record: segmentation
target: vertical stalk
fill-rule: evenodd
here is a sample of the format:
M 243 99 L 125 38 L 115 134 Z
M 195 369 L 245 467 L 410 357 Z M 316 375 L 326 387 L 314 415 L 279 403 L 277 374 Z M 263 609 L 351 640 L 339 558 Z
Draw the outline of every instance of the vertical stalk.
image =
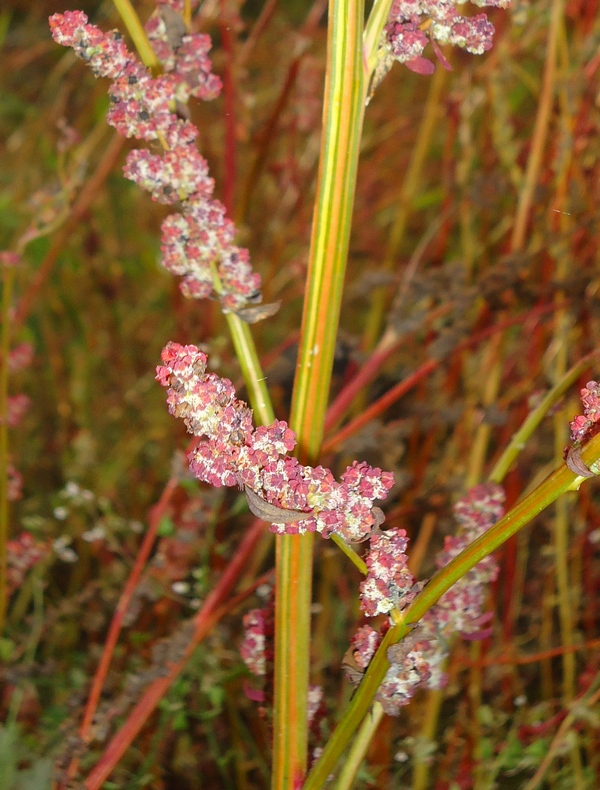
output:
M 440 97 L 447 80 L 447 71 L 439 67 L 432 78 L 422 120 L 416 138 L 415 144 L 406 173 L 400 182 L 396 203 L 395 216 L 390 232 L 383 261 L 379 270 L 388 272 L 394 269 L 411 212 L 413 208 L 413 201 L 421 185 L 423 169 L 435 130 L 439 123 L 440 107 Z M 372 297 L 362 344 L 363 350 L 368 351 L 372 350 L 379 338 L 385 319 L 386 304 L 389 300 L 389 288 L 382 287 L 375 290 Z
M 555 569 L 557 587 L 561 642 L 566 648 L 574 644 L 574 614 L 576 610 L 577 591 L 575 577 L 570 578 L 569 567 L 569 542 L 574 502 L 562 499 L 557 502 L 553 534 Z M 558 161 L 554 204 L 557 210 L 550 222 L 562 237 L 549 252 L 555 261 L 555 278 L 557 282 L 564 282 L 576 264 L 572 254 L 570 237 L 574 229 L 569 212 L 569 200 L 570 178 L 572 174 L 572 147 L 566 144 Z M 553 372 L 557 379 L 564 376 L 567 366 L 570 341 L 576 330 L 565 292 L 560 288 L 555 295 L 556 312 L 554 324 L 554 349 Z M 561 50 L 561 62 L 558 74 L 560 118 L 559 133 L 565 142 L 574 132 L 574 126 L 567 89 L 560 77 L 568 72 L 570 67 L 567 49 L 563 46 Z M 568 706 L 576 696 L 576 658 L 574 652 L 566 651 L 562 658 L 562 687 L 563 705 Z M 568 412 L 565 407 L 554 414 L 555 445 L 555 457 L 560 458 L 568 441 Z M 576 777 L 579 769 L 579 747 L 572 745 L 570 751 L 572 766 Z M 564 15 L 558 24 L 557 39 L 564 35 Z
M 520 251 L 525 245 L 526 230 L 535 190 L 538 180 L 544 148 L 546 142 L 552 108 L 554 102 L 556 69 L 557 44 L 564 12 L 564 0 L 553 0 L 542 87 L 527 165 L 524 182 L 519 199 L 510 245 L 513 251 Z
M 330 0 L 322 140 L 301 337 L 292 404 L 291 426 L 297 433 L 301 460 L 315 461 L 320 450 L 338 327 L 353 207 L 360 139 L 364 114 L 365 84 L 362 54 L 363 0 Z M 272 787 L 280 789 L 296 787 L 306 770 L 307 734 L 307 705 L 313 536 L 285 536 L 277 537 L 274 743 Z
M 0 371 L 0 636 L 3 631 L 7 606 L 7 548 L 9 515 L 8 482 L 8 364 L 10 345 L 10 325 L 9 318 L 12 299 L 12 287 L 14 276 L 14 267 L 7 254 L 1 264 L 3 271 L 3 286 L 1 310 L 1 348 Z

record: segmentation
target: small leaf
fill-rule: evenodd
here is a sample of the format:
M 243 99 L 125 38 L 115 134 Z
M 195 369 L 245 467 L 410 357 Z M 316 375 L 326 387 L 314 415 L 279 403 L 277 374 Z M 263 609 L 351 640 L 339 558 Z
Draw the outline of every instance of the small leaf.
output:
M 435 71 L 435 64 L 422 56 L 419 56 L 409 61 L 404 62 L 404 65 L 410 70 L 421 75 L 432 75 Z
M 280 508 L 268 502 L 260 496 L 250 487 L 245 486 L 245 491 L 249 509 L 255 516 L 269 523 L 292 523 L 308 519 L 312 517 L 312 511 L 307 512 L 289 509 Z
M 587 478 L 596 476 L 594 471 L 593 471 L 586 465 L 581 456 L 581 448 L 576 446 L 570 448 L 567 454 L 566 460 L 566 464 L 569 469 L 578 476 Z
M 182 16 L 172 7 L 165 4 L 159 6 L 158 14 L 162 17 L 166 30 L 166 34 L 168 42 L 172 49 L 177 50 L 181 44 L 183 38 L 188 32 L 186 24 Z
M 360 667 L 354 655 L 354 648 L 351 647 L 347 649 L 342 661 L 342 668 L 346 676 L 353 685 L 358 685 L 362 679 L 364 673 L 364 669 Z
M 242 308 L 236 311 L 237 316 L 246 323 L 253 324 L 272 316 L 278 312 L 281 306 L 281 301 L 279 300 L 272 303 Z
M 379 507 L 375 506 L 371 509 L 371 513 L 373 517 L 374 521 L 372 528 L 373 531 L 377 530 L 385 521 L 385 515 Z

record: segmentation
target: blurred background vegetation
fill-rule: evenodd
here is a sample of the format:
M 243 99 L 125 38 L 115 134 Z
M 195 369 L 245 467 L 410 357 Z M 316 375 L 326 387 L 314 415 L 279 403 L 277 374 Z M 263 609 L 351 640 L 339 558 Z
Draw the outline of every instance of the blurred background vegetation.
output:
M 131 142 L 119 140 L 105 122 L 108 85 L 51 40 L 46 19 L 64 6 L 37 0 L 4 3 L 0 15 L 1 249 L 24 249 L 15 277 L 11 341 L 33 344 L 33 364 L 10 377 L 9 392 L 26 392 L 32 405 L 10 437 L 11 460 L 23 476 L 22 498 L 11 505 L 11 538 L 27 529 L 48 551 L 10 597 L 1 680 L 0 789 L 49 787 L 53 763 L 68 764 L 87 692 L 115 606 L 152 510 L 172 474 L 181 481 L 161 521 L 159 542 L 146 571 L 114 659 L 92 745 L 82 757 L 83 769 L 91 767 L 148 678 L 166 660 L 160 640 L 177 632 L 208 594 L 249 521 L 236 492 L 210 491 L 186 479 L 182 427 L 166 410 L 164 392 L 153 379 L 166 341 L 204 344 L 215 371 L 242 385 L 223 319 L 214 305 L 183 300 L 173 277 L 160 267 L 160 222 L 168 212 L 122 177 L 121 166 Z M 534 403 L 572 364 L 597 347 L 600 333 L 600 272 L 598 266 L 600 21 L 595 0 L 516 2 L 510 11 L 491 10 L 496 46 L 482 57 L 448 51 L 453 70 L 427 78 L 396 65 L 377 91 L 367 111 L 335 385 L 338 392 L 366 360 L 385 328 L 402 342 L 345 419 L 433 359 L 438 364 L 404 397 L 323 459 L 337 471 L 353 457 L 395 471 L 398 483 L 387 505 L 387 526 L 403 526 L 423 550 L 422 577 L 432 573 L 432 555 L 452 529 L 451 502 L 482 479 Z M 358 787 L 524 788 L 550 747 L 556 755 L 538 787 L 591 788 L 600 786 L 598 707 L 583 701 L 570 721 L 572 700 L 588 689 L 599 668 L 600 514 L 597 485 L 591 482 L 503 548 L 500 580 L 489 596 L 496 615 L 494 635 L 483 643 L 456 645 L 443 698 L 418 697 L 400 719 L 383 722 Z M 254 328 L 280 418 L 287 416 L 301 310 L 317 166 L 326 24 L 306 1 L 238 5 L 205 0 L 197 27 L 212 34 L 214 70 L 232 78 L 234 147 L 227 148 L 224 99 L 190 107 L 220 199 L 232 201 L 240 238 L 263 277 L 265 302 L 282 299 L 281 311 Z M 260 788 L 269 786 L 268 725 L 242 690 L 249 681 L 238 655 L 242 610 L 235 609 L 214 628 L 106 787 L 199 788 Z M 328 717 L 323 738 L 351 693 L 338 669 L 357 621 L 357 575 L 328 543 L 317 546 L 313 681 L 324 685 Z M 527 444 L 506 481 L 508 504 L 558 464 L 568 440 L 568 420 L 580 411 L 575 391 Z M 112 4 L 86 2 L 81 7 L 104 31 L 120 26 Z M 266 538 L 247 571 L 247 581 L 272 567 L 271 544 Z M 551 14 L 559 14 L 555 56 L 547 54 Z M 432 714 L 437 721 L 435 746 L 418 732 Z M 154 9 L 146 0 L 135 5 L 143 21 Z M 522 233 L 515 230 L 529 188 Z M 433 760 L 434 770 L 414 769 Z

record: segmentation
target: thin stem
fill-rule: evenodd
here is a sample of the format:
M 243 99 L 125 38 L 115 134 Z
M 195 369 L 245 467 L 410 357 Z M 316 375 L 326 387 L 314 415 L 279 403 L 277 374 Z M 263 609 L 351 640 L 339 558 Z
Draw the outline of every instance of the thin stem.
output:
M 232 313 L 227 313 L 226 318 L 236 354 L 248 393 L 249 402 L 254 412 L 256 422 L 261 425 L 269 425 L 276 419 L 269 393 L 266 384 L 266 378 L 261 367 L 256 347 L 248 324 L 243 321 L 236 315 Z
M 144 691 L 140 699 L 121 727 L 108 744 L 101 758 L 81 785 L 86 790 L 99 790 L 111 773 L 170 687 L 181 672 L 199 644 L 221 618 L 244 599 L 256 588 L 254 584 L 234 598 L 228 599 L 248 563 L 257 543 L 264 532 L 265 526 L 264 522 L 255 520 L 242 540 L 228 566 L 194 618 L 194 632 L 181 656 L 169 663 L 165 670 L 166 674 L 155 679 Z
M 561 639 L 563 646 L 570 647 L 574 642 L 574 612 L 578 609 L 576 577 L 569 573 L 569 542 L 574 502 L 562 500 L 557 503 L 554 527 L 554 555 Z M 552 224 L 562 232 L 564 240 L 553 246 L 552 253 L 555 260 L 555 277 L 557 282 L 564 282 L 575 263 L 566 239 L 574 229 L 568 212 L 570 180 L 572 173 L 572 147 L 566 146 L 565 154 L 560 158 L 557 172 L 554 205 L 560 209 L 560 213 L 554 213 Z M 557 290 L 555 297 L 556 313 L 554 324 L 554 368 L 557 376 L 564 375 L 567 364 L 570 343 L 572 319 L 563 288 Z M 562 660 L 562 692 L 563 702 L 566 706 L 576 695 L 576 663 L 574 653 L 565 653 Z M 560 458 L 568 439 L 568 425 L 564 408 L 554 413 L 555 447 L 555 457 Z M 570 137 L 575 131 L 565 84 L 559 90 L 561 117 L 561 135 L 563 139 Z M 571 744 L 570 754 L 574 777 L 581 776 L 579 745 Z M 568 57 L 564 45 L 561 49 L 563 64 L 558 79 L 569 71 Z M 564 34 L 564 17 L 561 13 L 557 24 L 559 40 Z
M 219 26 L 223 50 L 226 55 L 225 65 L 223 71 L 223 105 L 225 132 L 224 138 L 224 165 L 223 200 L 228 216 L 233 217 L 235 208 L 236 154 L 236 88 L 234 74 L 235 57 L 234 52 L 234 38 L 231 21 L 226 12 L 226 3 L 221 1 L 221 22 Z
M 338 547 L 350 560 L 361 573 L 366 575 L 368 570 L 365 562 L 340 536 L 333 533 L 331 539 Z
M 547 136 L 554 96 L 557 46 L 564 10 L 564 0 L 553 0 L 551 22 L 549 30 L 543 81 L 539 105 L 532 137 L 531 147 L 526 170 L 524 183 L 520 196 L 510 246 L 513 251 L 518 251 L 524 248 L 527 225 L 541 166 L 543 152 Z
M 565 492 L 578 489 L 585 478 L 576 475 L 563 464 L 539 486 L 508 513 L 489 530 L 470 545 L 435 575 L 404 613 L 403 622 L 391 628 L 386 634 L 350 704 L 318 761 L 310 773 L 304 786 L 304 790 L 316 790 L 324 785 L 328 777 L 372 703 L 375 695 L 389 667 L 386 650 L 406 635 L 409 631 L 452 585 L 485 557 L 489 555 Z M 582 459 L 589 468 L 600 460 L 600 433 L 589 442 L 582 452 Z
M 349 437 L 358 432 L 362 427 L 370 422 L 403 396 L 420 381 L 431 373 L 444 363 L 446 359 L 438 358 L 429 360 L 405 379 L 394 386 L 376 401 L 368 406 L 363 412 L 341 428 L 338 432 L 324 442 L 322 450 L 326 453 L 334 449 Z M 509 326 L 517 324 L 523 325 L 524 318 L 522 314 L 510 318 L 494 326 L 489 327 L 474 335 L 456 346 L 453 353 L 457 354 L 467 348 L 473 347 L 495 333 L 502 331 Z M 528 314 L 529 315 L 540 314 L 554 309 L 554 305 L 543 305 Z
M 584 696 L 573 705 L 572 709 L 563 721 L 558 729 L 554 738 L 547 751 L 545 756 L 532 779 L 524 786 L 524 790 L 534 790 L 540 785 L 552 762 L 558 754 L 568 732 L 575 723 L 578 717 L 589 716 L 591 712 L 600 699 L 600 690 L 597 689 L 600 684 L 600 674 L 597 674 Z M 583 713 L 586 708 L 590 713 Z
M 7 545 L 9 529 L 8 470 L 8 405 L 9 359 L 11 332 L 10 315 L 14 277 L 14 265 L 7 263 L 2 266 L 3 282 L 1 313 L 0 403 L 0 558 L 0 635 L 3 631 L 6 614 L 8 596 L 7 561 Z
M 113 0 L 114 4 L 122 19 L 129 33 L 139 55 L 144 65 L 155 70 L 160 70 L 160 64 L 146 35 L 145 31 L 135 10 L 129 0 Z
M 369 80 L 377 64 L 379 57 L 379 47 L 383 30 L 389 16 L 393 0 L 375 0 L 365 27 L 364 40 L 364 55 L 367 80 Z
M 82 188 L 61 231 L 54 237 L 46 254 L 32 278 L 27 289 L 20 299 L 12 323 L 14 333 L 24 324 L 30 313 L 35 301 L 51 274 L 54 266 L 71 232 L 80 225 L 84 216 L 98 196 L 104 183 L 113 169 L 116 161 L 125 144 L 126 139 L 115 132 L 108 144 L 94 172 Z
M 447 80 L 446 69 L 438 68 L 431 81 L 423 116 L 416 138 L 415 146 L 406 172 L 399 182 L 400 186 L 397 196 L 394 219 L 390 232 L 383 261 L 381 265 L 381 271 L 391 271 L 397 266 L 398 254 L 412 209 L 414 197 L 422 186 L 422 173 L 434 133 L 439 124 L 440 106 L 440 97 Z M 373 293 L 362 343 L 363 350 L 368 351 L 374 347 L 380 334 L 385 315 L 385 309 L 388 298 L 388 288 L 378 288 Z
M 345 761 L 335 786 L 335 790 L 349 790 L 353 785 L 354 780 L 362 762 L 365 757 L 370 744 L 385 714 L 384 710 L 381 704 L 376 702 L 373 706 L 372 710 L 364 719 Z
M 523 449 L 534 431 L 551 409 L 574 383 L 584 371 L 592 365 L 600 354 L 600 350 L 596 350 L 583 358 L 569 370 L 559 382 L 553 387 L 530 413 L 519 429 L 513 436 L 501 456 L 496 463 L 488 478 L 492 482 L 500 483 L 504 478 L 518 455 Z

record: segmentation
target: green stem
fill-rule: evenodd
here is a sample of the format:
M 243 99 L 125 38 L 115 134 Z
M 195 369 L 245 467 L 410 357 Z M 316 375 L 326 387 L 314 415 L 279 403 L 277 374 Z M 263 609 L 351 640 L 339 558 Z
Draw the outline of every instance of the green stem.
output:
M 404 613 L 403 622 L 392 627 L 386 634 L 350 704 L 318 761 L 307 778 L 303 790 L 318 790 L 323 787 L 329 775 L 372 704 L 375 695 L 390 665 L 387 656 L 387 650 L 406 635 L 409 631 L 452 585 L 517 532 L 565 492 L 578 489 L 585 478 L 578 476 L 563 465 L 500 520 L 437 573 Z M 582 460 L 589 468 L 600 462 L 600 434 L 590 440 L 581 453 Z
M 362 53 L 363 0 L 330 0 L 324 112 L 317 193 L 314 212 L 304 312 L 290 423 L 297 433 L 301 460 L 316 461 L 320 450 L 338 326 L 350 231 L 365 100 L 365 84 Z M 306 714 L 309 668 L 309 645 L 313 536 L 282 536 L 277 539 L 274 743 L 272 787 L 280 789 L 296 787 L 305 772 L 307 745 L 307 719 Z
M 266 378 L 262 370 L 253 338 L 248 324 L 243 321 L 235 314 L 229 313 L 226 318 L 236 354 L 248 392 L 249 402 L 254 412 L 255 420 L 260 425 L 268 425 L 274 422 L 275 415 L 266 384 Z
M 8 263 L 3 266 L 3 281 L 1 325 L 0 394 L 0 566 L 0 634 L 2 634 L 6 615 L 8 595 L 7 584 L 7 546 L 9 527 L 8 474 L 8 426 L 7 422 L 8 406 L 8 386 L 9 370 L 8 363 L 10 348 L 10 312 L 12 301 L 12 289 L 14 278 L 14 266 Z
M 383 29 L 388 19 L 392 4 L 392 0 L 375 0 L 366 25 L 363 39 L 364 41 L 364 56 L 368 78 L 370 78 L 379 60 L 379 47 Z
M 366 755 L 369 746 L 385 714 L 383 707 L 380 703 L 375 702 L 372 711 L 365 718 L 362 723 L 357 735 L 354 739 L 335 786 L 335 790 L 348 790 L 352 787 L 360 766 Z
M 580 376 L 596 359 L 600 353 L 600 351 L 596 350 L 583 358 L 569 370 L 559 382 L 546 395 L 526 419 L 519 430 L 514 434 L 510 442 L 496 463 L 488 478 L 489 481 L 499 483 L 503 480 L 518 455 L 523 449 L 527 440 L 531 437 L 534 431 L 551 409 Z
M 155 71 L 160 70 L 160 64 L 146 35 L 145 31 L 135 10 L 129 0 L 113 0 L 114 4 L 122 19 L 129 33 L 139 55 L 144 65 Z

